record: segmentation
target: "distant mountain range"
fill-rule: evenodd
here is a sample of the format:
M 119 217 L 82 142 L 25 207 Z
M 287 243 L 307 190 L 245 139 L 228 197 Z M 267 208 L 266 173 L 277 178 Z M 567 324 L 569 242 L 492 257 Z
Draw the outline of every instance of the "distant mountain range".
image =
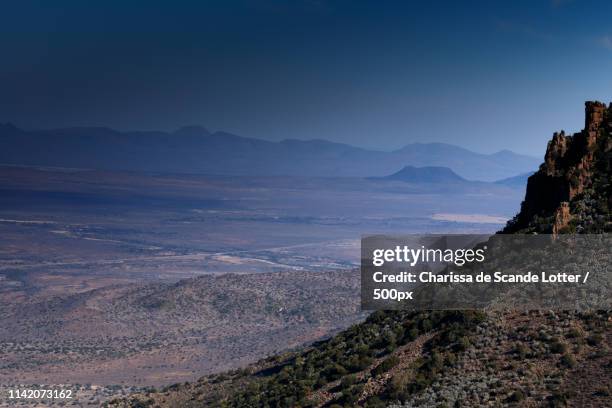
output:
M 511 187 L 526 187 L 528 178 L 534 173 L 532 172 L 528 172 L 526 173 L 520 174 L 516 176 L 498 180 L 494 183 Z
M 493 154 L 479 154 L 454 145 L 439 143 L 415 143 L 391 152 L 375 151 L 323 140 L 304 141 L 291 139 L 275 142 L 239 136 L 224 132 L 210 132 L 201 126 L 184 127 L 174 132 L 146 131 L 121 132 L 105 127 L 88 127 L 27 131 L 10 124 L 0 124 L 0 164 L 31 165 L 175 173 L 272 176 L 323 176 L 381 177 L 397 172 L 407 166 L 442 166 L 450 168 L 461 177 L 472 180 L 493 181 L 533 171 L 538 167 L 539 159 L 504 150 Z
M 384 179 L 408 182 L 413 183 L 463 183 L 468 181 L 463 178 L 447 167 L 433 166 L 423 167 L 405 166 L 403 169 L 391 175 L 384 177 Z

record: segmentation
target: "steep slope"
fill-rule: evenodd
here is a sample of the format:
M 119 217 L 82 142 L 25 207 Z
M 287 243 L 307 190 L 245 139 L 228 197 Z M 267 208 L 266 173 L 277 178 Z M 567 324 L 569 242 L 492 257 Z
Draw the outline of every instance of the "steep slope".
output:
M 100 289 L 56 296 L 35 295 L 26 302 L 15 302 L 13 297 L 0 297 L 0 369 L 0 384 L 27 383 L 45 383 L 55 381 L 100 383 L 111 377 L 114 384 L 124 383 L 161 385 L 173 381 L 194 379 L 193 373 L 216 372 L 242 366 L 278 351 L 308 344 L 362 319 L 355 293 L 360 282 L 356 273 L 349 271 L 336 271 L 327 274 L 293 271 L 276 273 L 206 275 L 173 283 L 166 282 L 108 286 Z M 184 359 L 187 352 L 191 359 Z
M 612 361 L 608 349 L 612 341 L 608 312 L 586 314 L 566 313 L 521 313 L 487 314 L 479 312 L 377 312 L 365 321 L 324 342 L 318 343 L 300 352 L 286 353 L 240 370 L 204 377 L 197 382 L 170 386 L 159 391 L 111 401 L 109 405 L 115 407 L 354 407 L 384 407 L 394 404 L 405 407 L 498 406 L 609 407 L 611 402 L 609 378 Z
M 196 383 L 176 385 L 163 390 L 112 401 L 110 406 L 257 407 L 383 407 L 391 405 L 406 407 L 482 407 L 486 406 L 611 407 L 612 336 L 610 311 L 588 312 L 486 312 L 467 311 L 393 312 L 375 312 L 363 323 L 356 325 L 324 342 L 317 343 L 302 351 L 284 354 L 238 371 L 202 378 Z M 586 129 L 570 138 L 557 133 L 549 145 L 544 164 L 530 179 L 522 210 L 503 232 L 609 232 L 610 210 L 610 149 L 612 142 L 609 120 L 612 110 L 599 103 L 588 102 Z
M 286 140 L 275 142 L 238 136 L 225 132 L 211 132 L 199 126 L 185 127 L 172 133 L 151 131 L 145 132 L 121 132 L 107 128 L 74 128 L 34 131 L 26 131 L 9 124 L 0 124 L 0 164 L 32 165 L 95 169 L 204 174 L 264 176 L 348 176 L 355 177 L 384 176 L 400 170 L 404 165 L 423 166 L 446 166 L 467 179 L 491 181 L 534 170 L 538 164 L 536 159 L 506 151 L 491 155 L 475 153 L 459 147 L 440 143 L 412 144 L 393 152 L 374 151 L 323 140 Z
M 536 173 L 528 178 L 526 195 L 519 213 L 508 225 L 503 232 L 507 233 L 518 232 L 609 232 L 612 228 L 610 207 L 612 209 L 612 103 L 609 107 L 599 102 L 586 102 L 585 107 L 585 127 L 583 131 L 567 137 L 563 131 L 554 134 L 552 139 L 548 144 L 544 162 Z

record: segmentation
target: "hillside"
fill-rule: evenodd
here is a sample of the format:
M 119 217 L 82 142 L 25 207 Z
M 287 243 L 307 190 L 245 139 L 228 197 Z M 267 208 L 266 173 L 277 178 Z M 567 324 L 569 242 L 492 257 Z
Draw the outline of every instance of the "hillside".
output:
M 301 351 L 286 353 L 240 370 L 202 378 L 196 382 L 171 386 L 161 390 L 112 401 L 110 406 L 155 407 L 384 407 L 390 405 L 406 407 L 474 407 L 489 406 L 612 407 L 611 383 L 612 314 L 608 311 L 581 313 L 571 311 L 559 312 L 519 312 L 433 311 L 429 312 L 376 312 L 365 321 L 325 341 L 317 343 Z M 610 153 L 612 149 L 612 108 L 599 103 L 586 103 L 586 129 L 570 138 L 557 133 L 547 148 L 545 162 L 537 173 L 530 177 L 525 199 L 520 212 L 503 232 L 551 232 L 555 233 L 602 232 L 610 230 Z
M 323 140 L 302 141 L 289 139 L 277 142 L 239 136 L 224 132 L 210 132 L 204 128 L 195 126 L 182 128 L 174 132 L 144 131 L 121 132 L 107 128 L 74 128 L 27 131 L 10 124 L 0 124 L 0 164 L 48 166 L 105 170 L 118 170 L 216 175 L 354 177 L 384 176 L 396 172 L 406 166 L 447 166 L 465 179 L 491 181 L 535 170 L 537 166 L 537 159 L 505 151 L 489 155 L 475 153 L 460 147 L 441 143 L 411 144 L 392 152 L 374 151 Z
M 25 302 L 0 296 L 0 352 L 3 356 L 0 366 L 0 384 L 65 382 L 144 385 L 160 385 L 172 381 L 194 379 L 194 373 L 212 373 L 242 366 L 259 358 L 316 341 L 363 318 L 354 295 L 359 286 L 358 274 L 353 271 L 338 271 L 325 274 L 310 272 L 292 271 L 275 273 L 206 275 L 173 283 L 166 282 L 125 285 L 116 284 L 92 290 L 49 297 L 40 292 Z M 257 305 L 249 308 L 246 304 Z

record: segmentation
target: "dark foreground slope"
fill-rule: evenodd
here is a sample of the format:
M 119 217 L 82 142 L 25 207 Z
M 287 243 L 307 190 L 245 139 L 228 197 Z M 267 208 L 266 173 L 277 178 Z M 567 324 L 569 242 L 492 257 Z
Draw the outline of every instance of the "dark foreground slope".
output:
M 356 406 L 381 407 L 401 403 L 408 407 L 503 406 L 512 403 L 521 406 L 610 406 L 610 356 L 607 350 L 611 343 L 608 312 L 581 315 L 569 312 L 560 314 L 548 313 L 502 314 L 496 315 L 474 312 L 431 312 L 415 314 L 396 312 L 379 312 L 369 317 L 367 321 L 353 327 L 325 342 L 316 344 L 300 353 L 287 353 L 234 372 L 201 378 L 198 382 L 171 386 L 159 391 L 112 402 L 110 406 L 215 407 L 352 407 Z
M 473 407 L 488 406 L 611 407 L 612 403 L 611 313 L 607 311 L 584 313 L 572 312 L 505 312 L 447 311 L 443 312 L 375 312 L 363 323 L 356 325 L 324 342 L 317 343 L 302 351 L 289 353 L 265 360 L 241 370 L 202 378 L 197 382 L 172 386 L 162 390 L 113 401 L 110 406 L 211 407 L 383 407 L 388 405 L 411 407 Z M 612 109 L 597 103 L 588 103 L 586 129 L 570 139 L 558 134 L 548 146 L 545 165 L 531 179 L 521 211 L 503 232 L 581 232 L 602 233 L 610 230 L 610 152 L 612 148 L 611 125 Z

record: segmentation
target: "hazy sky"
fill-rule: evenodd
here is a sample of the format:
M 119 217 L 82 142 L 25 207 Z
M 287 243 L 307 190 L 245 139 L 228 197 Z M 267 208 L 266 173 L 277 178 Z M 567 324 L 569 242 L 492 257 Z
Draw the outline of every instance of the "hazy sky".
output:
M 553 130 L 577 131 L 583 124 L 583 101 L 589 99 L 612 100 L 612 1 L 424 1 L 427 5 L 404 1 L 193 1 L 21 1 L 4 4 L 0 17 L 0 122 L 10 121 L 24 128 L 100 125 L 123 129 L 151 129 L 172 130 L 184 125 L 200 124 L 210 129 L 275 140 L 321 138 L 389 151 L 409 143 L 436 141 L 458 144 L 476 151 L 490 152 L 506 148 L 540 157 Z

